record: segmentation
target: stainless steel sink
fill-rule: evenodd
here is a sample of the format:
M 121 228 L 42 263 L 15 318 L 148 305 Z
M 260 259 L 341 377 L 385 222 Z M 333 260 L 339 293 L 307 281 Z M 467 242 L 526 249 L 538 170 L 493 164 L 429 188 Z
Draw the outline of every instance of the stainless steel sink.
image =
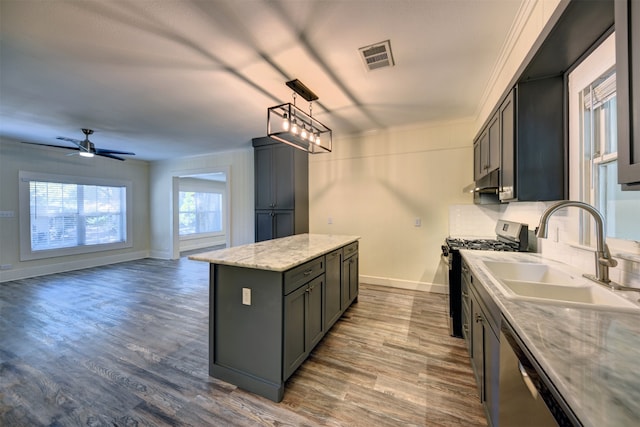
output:
M 543 263 L 526 263 L 485 261 L 484 263 L 490 273 L 497 279 L 498 287 L 505 297 L 512 299 L 528 300 L 543 303 L 563 304 L 569 306 L 584 306 L 594 308 L 598 307 L 616 310 L 631 311 L 640 310 L 640 306 L 612 291 L 594 283 L 583 277 Z

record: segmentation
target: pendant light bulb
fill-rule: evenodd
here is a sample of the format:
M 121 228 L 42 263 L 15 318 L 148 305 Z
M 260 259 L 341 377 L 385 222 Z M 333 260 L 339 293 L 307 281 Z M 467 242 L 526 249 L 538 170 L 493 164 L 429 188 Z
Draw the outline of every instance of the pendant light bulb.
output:
M 296 134 L 298 133 L 298 129 L 297 124 L 295 120 L 295 118 L 291 127 L 291 133 Z
M 288 116 L 286 112 L 285 112 L 283 116 L 283 118 L 282 127 L 284 131 L 288 131 L 290 127 L 290 124 Z
M 303 125 L 301 133 L 301 138 L 303 139 L 307 139 L 307 134 L 306 127 Z
M 316 145 L 320 145 L 321 142 L 319 134 L 317 134 L 315 138 L 315 143 Z

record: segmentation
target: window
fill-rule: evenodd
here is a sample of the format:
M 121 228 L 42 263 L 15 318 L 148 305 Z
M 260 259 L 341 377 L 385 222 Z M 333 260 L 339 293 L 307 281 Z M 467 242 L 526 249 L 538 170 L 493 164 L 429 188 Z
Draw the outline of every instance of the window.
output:
M 613 34 L 569 75 L 569 94 L 571 174 L 570 197 L 593 205 L 602 213 L 606 220 L 606 237 L 640 241 L 640 231 L 634 218 L 640 206 L 640 192 L 623 192 L 617 181 L 617 124 L 615 54 L 615 41 Z M 582 211 L 578 219 L 581 225 L 577 242 L 587 245 L 592 244 L 594 234 L 589 216 Z
M 213 192 L 179 191 L 179 232 L 180 236 L 207 233 L 222 232 L 222 194 Z
M 38 174 L 20 171 L 20 194 L 21 212 L 28 212 L 21 214 L 21 259 L 25 260 L 130 247 L 128 227 L 127 204 L 129 193 L 127 183 L 79 177 Z

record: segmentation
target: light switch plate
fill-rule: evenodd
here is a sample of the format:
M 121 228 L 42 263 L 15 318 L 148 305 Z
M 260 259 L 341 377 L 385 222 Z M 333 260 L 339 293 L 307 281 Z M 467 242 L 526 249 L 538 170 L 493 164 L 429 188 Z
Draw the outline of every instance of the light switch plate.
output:
M 251 305 L 251 289 L 249 288 L 242 288 L 242 304 L 245 305 Z

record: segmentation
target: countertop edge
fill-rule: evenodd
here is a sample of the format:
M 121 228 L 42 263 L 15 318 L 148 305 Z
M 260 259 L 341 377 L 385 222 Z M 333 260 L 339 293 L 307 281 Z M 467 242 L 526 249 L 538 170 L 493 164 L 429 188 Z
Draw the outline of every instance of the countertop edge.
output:
M 187 257 L 191 260 L 206 262 L 215 264 L 279 272 L 283 272 L 316 258 L 360 240 L 361 236 L 318 234 L 299 234 L 296 235 L 223 249 L 195 254 Z

